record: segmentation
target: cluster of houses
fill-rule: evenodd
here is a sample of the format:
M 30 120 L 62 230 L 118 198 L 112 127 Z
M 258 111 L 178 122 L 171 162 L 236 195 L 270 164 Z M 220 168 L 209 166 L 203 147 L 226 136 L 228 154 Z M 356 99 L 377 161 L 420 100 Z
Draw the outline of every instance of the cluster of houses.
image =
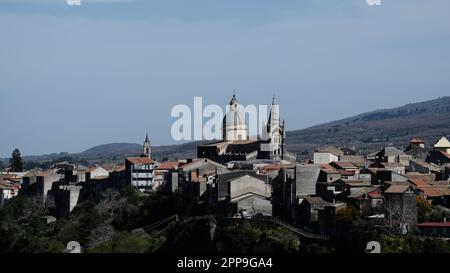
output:
M 55 209 L 54 214 L 58 217 L 67 217 L 77 205 L 90 198 L 100 199 L 107 189 L 117 189 L 130 186 L 141 192 L 155 191 L 159 190 L 174 193 L 181 209 L 187 214 L 200 207 L 205 214 L 232 215 L 247 218 L 263 216 L 273 217 L 312 233 L 332 236 L 335 231 L 336 215 L 339 210 L 350 206 L 363 212 L 367 220 L 391 227 L 394 232 L 405 233 L 418 229 L 428 235 L 450 236 L 450 223 L 417 223 L 417 196 L 435 205 L 450 207 L 450 142 L 443 136 L 430 150 L 422 139 L 413 139 L 407 149 L 401 150 L 394 147 L 386 147 L 372 154 L 362 155 L 353 149 L 336 147 L 329 145 L 317 149 L 309 161 L 299 162 L 285 151 L 285 130 L 276 107 L 272 109 L 268 123 L 271 136 L 268 140 L 248 140 L 245 123 L 236 111 L 237 99 L 233 96 L 230 111 L 224 119 L 224 139 L 219 142 L 199 146 L 197 158 L 163 162 L 154 161 L 151 156 L 150 140 L 147 135 L 144 143 L 142 156 L 127 158 L 120 165 L 85 167 L 64 162 L 54 165 L 50 170 L 3 174 L 0 183 L 0 206 L 6 200 L 21 194 L 39 196 L 43 201 L 52 200 Z

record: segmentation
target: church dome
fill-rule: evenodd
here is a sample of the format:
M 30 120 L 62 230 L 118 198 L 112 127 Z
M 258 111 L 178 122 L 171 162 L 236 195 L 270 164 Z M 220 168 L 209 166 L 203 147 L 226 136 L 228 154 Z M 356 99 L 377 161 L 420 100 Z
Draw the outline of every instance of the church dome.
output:
M 245 121 L 238 111 L 232 109 L 226 114 L 223 120 L 223 126 L 226 127 L 235 127 L 246 126 Z
M 230 102 L 230 105 L 237 105 L 238 103 L 238 102 L 234 93 L 233 96 Z
M 226 141 L 230 141 L 247 140 L 247 129 L 246 125 L 245 120 L 240 114 L 238 110 L 238 102 L 234 94 L 230 102 L 230 110 L 225 116 L 223 120 L 223 139 Z

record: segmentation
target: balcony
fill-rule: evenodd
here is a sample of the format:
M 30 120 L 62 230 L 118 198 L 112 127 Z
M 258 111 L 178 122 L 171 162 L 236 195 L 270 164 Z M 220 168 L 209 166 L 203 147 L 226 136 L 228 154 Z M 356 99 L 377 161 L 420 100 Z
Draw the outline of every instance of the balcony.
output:
M 153 179 L 153 174 L 151 173 L 132 173 L 132 178 L 135 179 Z

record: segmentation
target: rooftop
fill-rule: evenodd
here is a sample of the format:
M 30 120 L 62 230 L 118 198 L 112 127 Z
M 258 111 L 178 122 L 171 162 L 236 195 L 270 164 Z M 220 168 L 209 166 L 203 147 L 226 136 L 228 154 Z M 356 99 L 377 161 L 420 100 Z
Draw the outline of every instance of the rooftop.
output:
M 343 169 L 357 169 L 358 167 L 351 162 L 346 162 L 335 161 L 335 162 L 330 163 L 338 168 Z
M 333 204 L 328 202 L 324 200 L 320 197 L 305 197 L 304 200 L 310 204 L 312 208 L 318 209 L 322 209 L 326 206 L 332 206 Z
M 125 159 L 133 164 L 153 164 L 154 162 L 153 160 L 147 157 L 130 157 Z
M 383 157 L 393 156 L 404 155 L 404 153 L 400 150 L 395 147 L 386 147 L 379 151 L 376 156 Z
M 181 164 L 177 161 L 166 161 L 168 162 L 164 162 L 155 169 L 159 170 L 172 170 L 179 166 Z
M 450 196 L 450 190 L 448 187 L 436 186 L 426 186 L 422 187 L 418 187 L 419 190 L 423 192 L 423 194 L 427 196 L 428 197 L 433 197 Z
M 341 150 L 334 146 L 330 145 L 326 145 L 326 146 L 321 147 L 316 150 L 315 152 L 318 153 L 329 153 L 333 154 L 337 156 L 345 154 L 341 151 Z
M 370 187 L 371 185 L 371 181 L 365 180 L 344 180 L 344 183 L 349 186 L 352 187 Z
M 425 143 L 425 141 L 419 138 L 414 138 L 409 142 L 412 144 L 421 144 Z
M 444 137 L 443 137 L 433 146 L 436 148 L 450 148 L 450 143 L 448 139 Z
M 377 187 L 363 187 L 365 188 L 361 188 L 353 192 L 349 195 L 349 198 L 360 198 L 366 195 L 370 196 L 372 198 L 378 198 L 382 196 L 379 193 L 379 188 Z
M 392 185 L 384 192 L 387 193 L 403 193 L 407 191 L 410 187 L 409 185 Z

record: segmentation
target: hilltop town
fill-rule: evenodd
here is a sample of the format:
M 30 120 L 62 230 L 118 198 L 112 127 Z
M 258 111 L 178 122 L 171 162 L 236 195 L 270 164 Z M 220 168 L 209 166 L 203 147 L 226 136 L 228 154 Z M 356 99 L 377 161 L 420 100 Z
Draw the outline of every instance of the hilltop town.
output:
M 447 240 L 450 236 L 450 143 L 446 136 L 436 139 L 430 150 L 423 139 L 413 137 L 406 149 L 390 146 L 366 154 L 351 147 L 338 147 L 331 145 L 316 147 L 312 156 L 305 158 L 289 152 L 286 146 L 286 126 L 279 114 L 274 97 L 266 128 L 270 138 L 253 140 L 249 139 L 246 123 L 237 110 L 238 100 L 234 95 L 230 102 L 230 109 L 223 121 L 223 139 L 212 143 L 198 144 L 196 157 L 160 162 L 153 157 L 151 141 L 148 133 L 143 143 L 141 156 L 123 158 L 121 163 L 86 166 L 71 162 L 57 162 L 45 169 L 24 170 L 17 155 L 10 168 L 5 168 L 0 175 L 0 218 L 26 213 L 19 209 L 17 203 L 28 199 L 29 214 L 43 222 L 41 228 L 58 233 L 64 226 L 65 220 L 82 226 L 84 213 L 90 213 L 86 206 L 107 212 L 114 217 L 107 224 L 108 230 L 100 233 L 102 238 L 96 240 L 100 224 L 87 230 L 83 237 L 55 236 L 64 246 L 71 241 L 82 241 L 82 251 L 106 245 L 115 238 L 117 230 L 126 231 L 135 236 L 149 240 L 155 236 L 167 241 L 172 229 L 197 221 L 203 222 L 209 233 L 214 225 L 234 223 L 240 225 L 247 222 L 281 229 L 300 245 L 319 245 L 329 250 L 341 247 L 349 240 L 349 233 L 383 234 L 392 238 L 412 238 L 421 242 L 428 240 Z M 12 228 L 3 221 L 0 234 L 14 236 Z M 0 247 L 3 252 L 18 246 L 13 239 Z M 364 245 L 354 251 L 364 251 Z M 212 231 L 211 241 L 216 237 Z M 102 251 L 112 251 L 109 247 Z

